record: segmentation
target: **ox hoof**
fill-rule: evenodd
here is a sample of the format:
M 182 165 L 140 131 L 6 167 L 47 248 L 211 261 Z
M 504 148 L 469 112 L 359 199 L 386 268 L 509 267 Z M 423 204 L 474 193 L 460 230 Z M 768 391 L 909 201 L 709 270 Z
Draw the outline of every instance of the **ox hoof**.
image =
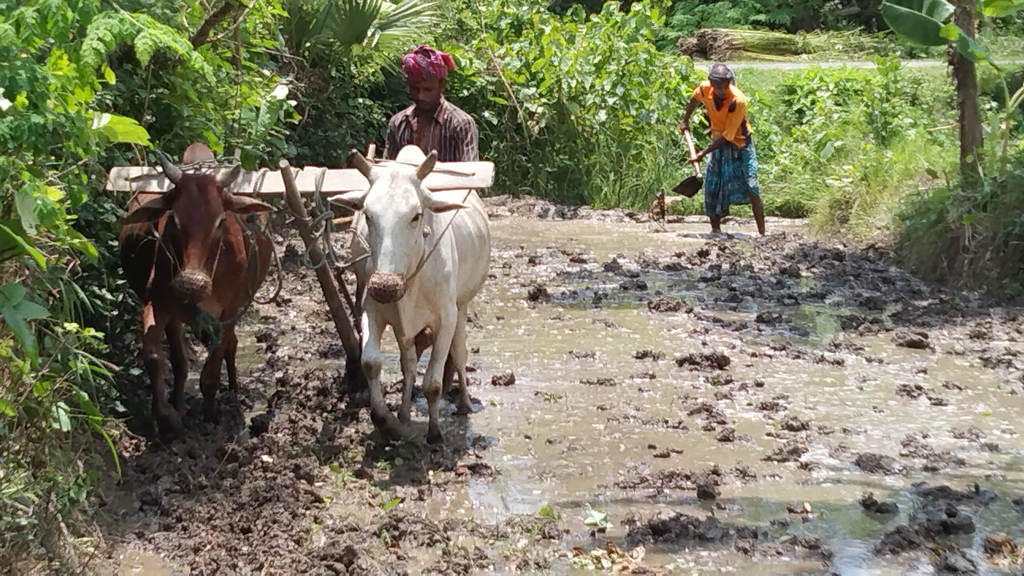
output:
M 403 427 L 400 421 L 394 415 L 389 412 L 381 413 L 371 411 L 371 419 L 377 429 L 386 439 L 393 440 L 398 440 L 403 438 Z
M 428 426 L 427 440 L 428 444 L 433 445 L 443 445 L 445 444 L 443 436 L 440 431 L 440 427 L 435 424 Z
M 184 428 L 180 413 L 174 409 L 169 407 L 155 414 L 159 432 L 163 435 L 168 437 L 175 438 L 181 437 L 184 433 Z
M 467 416 L 473 413 L 471 403 L 468 399 L 464 399 L 460 397 L 457 406 L 456 414 L 460 416 Z

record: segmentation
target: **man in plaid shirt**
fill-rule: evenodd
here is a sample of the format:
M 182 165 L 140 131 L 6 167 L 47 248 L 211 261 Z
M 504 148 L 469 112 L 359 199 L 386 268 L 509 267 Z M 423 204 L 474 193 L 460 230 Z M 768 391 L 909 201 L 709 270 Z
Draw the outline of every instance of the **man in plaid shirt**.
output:
M 423 44 L 403 57 L 403 70 L 406 76 L 413 104 L 396 114 L 390 119 L 385 143 L 384 155 L 386 159 L 394 159 L 403 146 L 415 144 L 426 154 L 437 149 L 439 162 L 478 161 L 478 132 L 476 124 L 471 116 L 444 98 L 447 73 L 456 67 L 450 55 Z

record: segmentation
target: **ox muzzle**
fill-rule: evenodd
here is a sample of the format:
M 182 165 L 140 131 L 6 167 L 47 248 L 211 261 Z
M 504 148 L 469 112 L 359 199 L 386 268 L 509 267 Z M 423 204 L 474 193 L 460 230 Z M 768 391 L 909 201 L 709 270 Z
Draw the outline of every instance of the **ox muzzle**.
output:
M 370 276 L 367 286 L 367 291 L 371 298 L 381 304 L 388 304 L 396 302 L 404 296 L 407 288 L 405 275 L 397 273 L 390 273 L 375 271 Z
M 212 280 L 203 270 L 185 270 L 172 281 L 171 288 L 175 295 L 184 301 L 189 304 L 198 304 L 207 298 L 212 295 Z

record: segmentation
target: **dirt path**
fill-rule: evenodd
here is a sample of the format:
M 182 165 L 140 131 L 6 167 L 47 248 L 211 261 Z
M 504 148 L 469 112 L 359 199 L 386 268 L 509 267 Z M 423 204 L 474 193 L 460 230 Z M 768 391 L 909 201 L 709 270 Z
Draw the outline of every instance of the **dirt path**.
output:
M 929 574 L 946 565 L 1002 573 L 985 559 L 986 537 L 1003 532 L 1018 543 L 1023 539 L 1024 449 L 1021 433 L 1024 324 L 1019 313 L 919 282 L 892 265 L 887 251 L 808 240 L 798 223 L 770 222 L 771 236 L 752 240 L 744 222 L 731 239 L 707 240 L 703 224 L 676 223 L 664 229 L 636 214 L 555 207 L 538 201 L 489 199 L 493 234 L 492 277 L 471 311 L 471 388 L 477 412 L 467 419 L 444 415 L 447 450 L 379 442 L 365 411 L 349 405 L 341 387 L 342 354 L 311 271 L 303 269 L 295 240 L 282 249 L 286 277 L 282 299 L 251 312 L 241 339 L 246 376 L 240 399 L 224 392 L 221 425 L 203 425 L 193 390 L 188 437 L 167 445 L 140 437 L 121 446 L 125 481 L 104 491 L 106 559 L 100 572 L 128 574 L 368 573 L 565 572 L 574 568 L 623 566 L 637 573 L 675 572 Z M 390 341 L 387 381 L 398 382 L 397 350 Z M 425 404 L 419 396 L 416 420 L 423 429 Z M 393 384 L 388 400 L 397 406 L 400 390 Z

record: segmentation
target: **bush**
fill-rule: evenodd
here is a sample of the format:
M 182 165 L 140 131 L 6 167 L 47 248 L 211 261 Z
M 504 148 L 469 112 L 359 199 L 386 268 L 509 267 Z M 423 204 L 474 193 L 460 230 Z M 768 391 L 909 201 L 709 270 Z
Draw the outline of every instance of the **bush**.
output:
M 468 50 L 452 49 L 460 65 L 450 82 L 453 100 L 476 114 L 480 126 L 482 155 L 501 166 L 493 193 L 530 193 L 559 202 L 591 204 L 601 206 L 649 204 L 658 190 L 663 190 L 683 172 L 686 156 L 674 128 L 687 102 L 691 69 L 688 60 L 660 53 L 653 44 L 654 33 L 663 21 L 664 3 L 635 3 L 627 15 L 616 10 L 615 4 L 606 4 L 602 12 L 588 16 L 577 6 L 561 17 L 535 6 L 503 3 L 483 11 L 485 34 Z
M 899 213 L 902 229 L 897 242 L 897 250 L 904 263 L 922 277 L 968 289 L 984 289 L 1001 298 L 1019 297 L 1024 291 L 1024 214 L 1020 207 L 1024 196 L 1024 141 L 1018 141 L 1009 165 L 991 170 L 991 175 L 963 185 L 955 180 L 937 189 L 919 194 L 911 198 Z M 987 152 L 990 157 L 998 153 L 989 145 Z
M 220 151 L 225 144 L 241 147 L 244 165 L 265 164 L 287 147 L 278 124 L 289 117 L 289 109 L 261 48 L 277 34 L 265 18 L 250 18 L 236 32 L 254 51 L 237 53 L 213 42 L 195 48 L 188 35 L 201 24 L 202 10 L 182 13 L 180 4 L 164 0 L 124 3 L 123 9 L 110 9 L 100 0 L 0 1 L 0 144 L 0 442 L 0 565 L 7 567 L 26 557 L 58 562 L 60 572 L 78 571 L 74 539 L 86 530 L 83 518 L 92 486 L 111 460 L 115 472 L 117 463 L 112 437 L 121 426 L 115 419 L 114 361 L 129 360 L 138 326 L 137 304 L 120 278 L 116 255 L 116 235 L 127 197 L 111 198 L 101 191 L 109 165 L 156 160 L 145 152 L 156 141 L 173 153 L 198 139 Z

